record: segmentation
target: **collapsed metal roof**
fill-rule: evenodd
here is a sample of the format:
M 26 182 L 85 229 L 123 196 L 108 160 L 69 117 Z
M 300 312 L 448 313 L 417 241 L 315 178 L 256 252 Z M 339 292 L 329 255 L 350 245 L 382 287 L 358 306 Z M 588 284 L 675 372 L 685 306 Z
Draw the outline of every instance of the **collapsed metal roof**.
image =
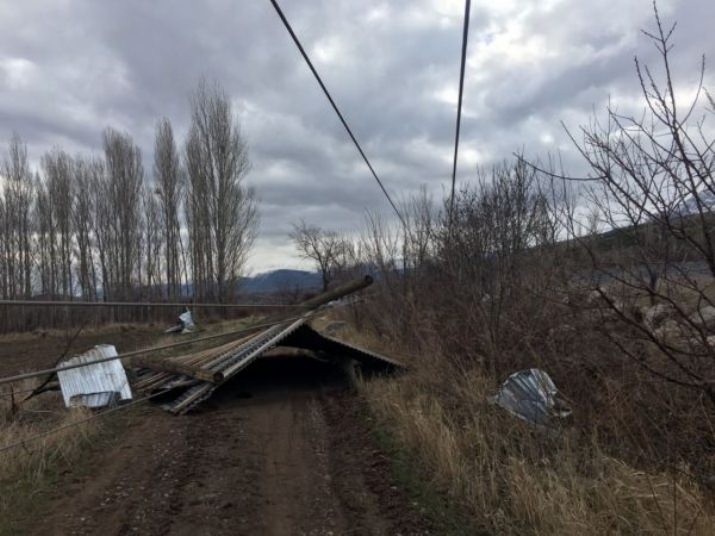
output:
M 210 397 L 217 389 L 243 370 L 266 352 L 279 345 L 304 349 L 317 353 L 322 357 L 353 360 L 367 371 L 382 371 L 389 372 L 402 367 L 398 361 L 322 334 L 311 327 L 308 322 L 316 313 L 317 308 L 333 300 L 365 287 L 373 282 L 368 276 L 307 301 L 302 305 L 308 310 L 298 317 L 287 320 L 277 320 L 275 324 L 252 336 L 195 354 L 174 358 L 172 362 L 181 366 L 185 374 L 173 372 L 167 368 L 150 370 L 140 370 L 134 387 L 147 393 L 158 390 L 170 390 L 177 393 L 174 399 L 165 403 L 163 407 L 175 414 L 183 414 L 191 410 Z
M 216 389 L 239 373 L 269 350 L 279 345 L 310 350 L 328 358 L 337 357 L 353 359 L 365 369 L 370 371 L 383 370 L 387 372 L 403 367 L 398 361 L 370 351 L 321 334 L 306 323 L 312 317 L 312 312 L 293 322 L 277 325 L 266 330 L 238 347 L 233 351 L 220 356 L 203 368 L 209 371 L 221 373 L 222 379 L 218 382 L 198 382 L 184 391 L 172 402 L 165 404 L 166 409 L 176 414 L 184 414 L 209 398 Z

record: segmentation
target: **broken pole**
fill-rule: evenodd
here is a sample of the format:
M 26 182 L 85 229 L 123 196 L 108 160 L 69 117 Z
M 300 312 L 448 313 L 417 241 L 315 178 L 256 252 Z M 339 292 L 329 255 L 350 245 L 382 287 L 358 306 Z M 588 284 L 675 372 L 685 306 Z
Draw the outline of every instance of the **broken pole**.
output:
M 302 308 L 310 310 L 321 306 L 367 287 L 371 285 L 374 281 L 372 277 L 368 275 L 348 282 L 332 290 L 329 290 L 299 304 Z

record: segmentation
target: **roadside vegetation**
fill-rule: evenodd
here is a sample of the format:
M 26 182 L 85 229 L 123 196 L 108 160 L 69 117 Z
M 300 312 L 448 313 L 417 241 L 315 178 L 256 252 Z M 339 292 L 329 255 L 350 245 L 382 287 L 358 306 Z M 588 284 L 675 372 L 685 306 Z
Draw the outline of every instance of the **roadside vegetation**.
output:
M 20 410 L 20 402 L 28 396 L 27 390 L 37 386 L 27 382 L 16 385 L 14 390 L 18 394 L 10 395 L 8 389 L 0 392 L 0 471 L 0 534 L 17 534 L 18 526 L 22 519 L 32 515 L 34 509 L 44 500 L 45 494 L 56 477 L 61 464 L 75 462 L 90 440 L 96 439 L 99 429 L 96 421 L 82 422 L 92 414 L 88 409 L 76 408 L 70 411 L 64 411 L 60 393 L 46 394 L 23 403 Z M 67 427 L 40 439 L 35 439 L 36 435 L 48 430 L 61 427 Z M 21 446 L 6 449 L 17 444 Z
M 364 339 L 405 358 L 410 369 L 401 379 L 364 381 L 361 389 L 381 426 L 416 462 L 413 468 L 476 521 L 478 528 L 494 534 L 710 534 L 715 523 L 715 235 L 715 155 L 711 124 L 715 103 L 701 83 L 686 104 L 676 95 L 669 60 L 672 32 L 663 26 L 656 11 L 655 29 L 648 35 L 661 54 L 662 64 L 651 67 L 635 62 L 646 113 L 629 116 L 610 108 L 571 136 L 587 165 L 587 174 L 574 178 L 558 167 L 528 162 L 520 157 L 479 173 L 477 180 L 458 191 L 451 214 L 449 199 L 441 208 L 424 192 L 403 205 L 407 228 L 393 228 L 375 215 L 368 215 L 364 236 L 357 244 L 347 236 L 341 251 L 353 251 L 355 270 L 374 270 L 377 283 L 348 314 Z M 544 429 L 520 420 L 487 401 L 511 373 L 534 366 L 548 372 L 574 413 Z

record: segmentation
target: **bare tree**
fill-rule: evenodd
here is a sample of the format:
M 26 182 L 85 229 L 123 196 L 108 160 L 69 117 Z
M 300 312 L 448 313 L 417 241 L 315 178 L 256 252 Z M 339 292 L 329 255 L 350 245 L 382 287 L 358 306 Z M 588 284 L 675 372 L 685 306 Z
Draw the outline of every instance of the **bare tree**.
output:
M 95 233 L 95 215 L 94 206 L 95 200 L 93 192 L 95 175 L 101 175 L 103 167 L 101 160 L 89 160 L 79 157 L 75 161 L 75 178 L 74 201 L 72 213 L 76 239 L 77 278 L 83 299 L 88 300 L 96 299 L 97 293 L 97 277 L 94 258 L 96 246 Z
M 156 192 L 160 200 L 161 220 L 161 226 L 163 237 L 165 280 L 168 298 L 174 298 L 179 295 L 181 284 L 180 254 L 181 242 L 181 232 L 179 219 L 183 186 L 181 178 L 180 160 L 171 125 L 168 119 L 164 118 L 157 124 L 154 151 L 154 175 L 156 186 Z
M 21 296 L 30 297 L 32 290 L 31 272 L 32 264 L 31 235 L 32 231 L 30 218 L 32 203 L 33 185 L 27 157 L 27 148 L 16 133 L 10 140 L 9 147 L 3 159 L 2 171 L 5 178 L 2 193 L 2 221 L 3 243 L 3 293 L 5 297 L 15 298 Z
M 50 260 L 52 264 L 50 268 L 51 294 L 60 294 L 64 298 L 71 296 L 73 292 L 72 261 L 73 239 L 72 213 L 74 164 L 72 158 L 58 147 L 43 156 L 42 162 L 45 178 L 44 185 L 51 214 L 44 217 L 49 218 Z
M 143 244 L 142 242 L 144 256 L 143 260 L 144 266 L 145 283 L 149 297 L 156 297 L 160 291 L 161 285 L 161 257 L 162 242 L 161 238 L 162 234 L 162 216 L 159 200 L 152 194 L 153 192 L 147 188 L 144 193 L 143 198 Z
M 56 253 L 54 215 L 54 211 L 52 207 L 52 199 L 44 181 L 43 182 L 38 174 L 35 179 L 35 190 L 36 194 L 34 210 L 34 218 L 36 223 L 35 246 L 35 257 L 38 268 L 41 293 L 46 296 L 52 296 L 56 290 Z
M 405 266 L 411 269 L 418 269 L 426 264 L 434 254 L 433 248 L 435 235 L 437 231 L 437 215 L 432 197 L 428 193 L 425 185 L 422 185 L 418 193 L 408 199 L 402 210 L 406 220 L 406 230 L 403 242 L 403 254 Z
M 118 249 L 115 216 L 112 211 L 112 205 L 104 160 L 99 160 L 97 164 L 92 166 L 90 179 L 91 183 L 92 202 L 95 227 L 96 251 L 98 259 L 101 285 L 103 298 L 106 300 L 112 297 L 116 279 L 116 272 L 112 261 L 117 255 L 113 253 Z
M 141 208 L 140 201 L 143 182 L 143 170 L 141 152 L 128 134 L 122 134 L 111 128 L 107 128 L 104 133 L 105 171 L 104 182 L 101 186 L 102 203 L 96 207 L 107 227 L 105 235 L 104 246 L 105 277 L 104 282 L 105 298 L 110 292 L 126 299 L 130 298 L 134 279 L 140 276 Z
M 234 117 L 230 100 L 218 85 L 210 86 L 203 80 L 192 97 L 192 121 L 185 149 L 185 155 L 188 179 L 186 200 L 194 284 L 200 297 L 213 297 L 223 301 L 230 299 L 237 289 L 238 279 L 255 236 L 258 222 L 254 192 L 243 183 L 250 168 L 247 147 Z
M 314 261 L 321 277 L 323 291 L 327 290 L 339 270 L 345 267 L 350 251 L 350 246 L 337 232 L 324 230 L 316 226 L 311 226 L 302 220 L 294 225 L 290 237 L 294 242 L 299 253 L 303 258 Z
M 700 79 L 691 102 L 683 108 L 676 97 L 670 57 L 673 28 L 665 29 L 655 5 L 655 32 L 645 32 L 657 49 L 662 60 L 660 77 L 636 58 L 636 69 L 646 109 L 643 114 L 625 115 L 609 105 L 605 121 L 595 120 L 580 129 L 580 137 L 569 131 L 571 139 L 591 170 L 589 177 L 561 177 L 568 181 L 587 180 L 581 203 L 598 211 L 602 225 L 611 230 L 599 240 L 586 240 L 577 233 L 579 222 L 573 211 L 566 217 L 571 237 L 583 247 L 594 275 L 591 292 L 600 298 L 606 321 L 617 321 L 618 329 L 608 329 L 604 332 L 622 353 L 656 376 L 668 382 L 700 390 L 715 404 L 715 348 L 712 341 L 715 304 L 707 287 L 715 275 L 715 143 L 695 114 L 715 112 L 702 106 L 704 59 L 701 64 Z

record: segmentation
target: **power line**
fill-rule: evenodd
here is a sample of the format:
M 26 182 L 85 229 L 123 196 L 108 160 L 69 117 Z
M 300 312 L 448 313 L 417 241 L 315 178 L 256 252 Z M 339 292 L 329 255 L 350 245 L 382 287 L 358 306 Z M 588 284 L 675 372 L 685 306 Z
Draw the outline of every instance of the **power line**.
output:
M 356 138 L 333 99 L 314 66 L 302 45 L 276 0 L 270 0 L 280 18 L 293 40 L 330 103 L 369 169 L 372 175 L 376 181 L 403 225 L 406 229 L 406 222 L 381 181 Z
M 10 398 L 18 394 L 33 392 L 36 388 L 33 388 L 29 389 L 13 390 L 5 392 L 0 392 L 0 398 Z
M 462 42 L 460 75 L 459 88 L 458 104 L 456 124 L 453 165 L 451 189 L 449 218 L 451 224 L 454 206 L 456 175 L 458 155 L 458 151 L 461 123 L 461 115 L 463 95 L 463 89 L 465 74 L 466 55 L 467 49 L 470 12 L 471 0 L 466 0 L 465 5 Z
M 127 307 L 176 308 L 180 307 L 191 308 L 247 308 L 251 309 L 268 308 L 299 308 L 302 306 L 295 304 L 244 304 L 208 303 L 174 302 L 176 303 L 162 302 L 125 302 L 85 301 L 66 301 L 44 300 L 0 300 L 0 306 L 31 306 L 54 307 Z
M 113 407 L 100 412 L 94 413 L 87 418 L 76 421 L 50 429 L 16 442 L 5 445 L 0 448 L 0 453 L 17 447 L 24 446 L 28 443 L 42 438 L 72 427 L 87 423 L 87 422 L 114 412 L 134 406 L 140 403 L 161 395 L 171 389 L 165 389 L 122 405 Z
M 258 324 L 239 330 L 173 343 L 167 345 L 151 347 L 128 352 L 114 356 L 100 359 L 88 362 L 79 363 L 24 373 L 8 377 L 0 378 L 0 385 L 54 373 L 84 367 L 115 360 L 164 350 L 220 338 L 247 334 L 263 328 L 272 326 L 279 323 L 302 318 L 302 315 L 259 324 Z

